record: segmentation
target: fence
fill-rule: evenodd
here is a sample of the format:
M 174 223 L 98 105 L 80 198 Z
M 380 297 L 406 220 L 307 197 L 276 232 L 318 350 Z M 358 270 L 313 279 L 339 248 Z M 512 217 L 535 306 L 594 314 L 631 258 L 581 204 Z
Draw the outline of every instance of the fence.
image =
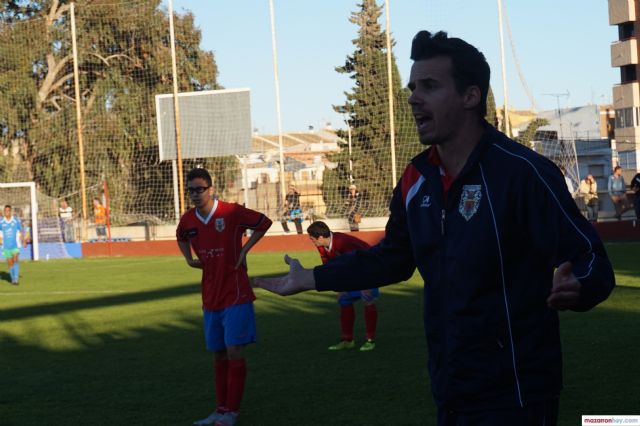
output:
M 243 203 L 279 221 L 283 215 L 283 188 L 296 185 L 306 218 L 345 217 L 349 185 L 357 185 L 360 196 L 360 209 L 364 216 L 385 216 L 392 189 L 407 162 L 421 150 L 407 99 L 410 92 L 405 88 L 392 51 L 393 39 L 387 38 L 389 22 L 383 22 L 384 8 L 373 0 L 353 1 L 351 16 L 334 16 L 337 21 L 350 19 L 358 33 L 356 40 L 345 40 L 346 55 L 336 58 L 335 71 L 351 86 L 333 109 L 345 122 L 304 131 L 252 132 L 250 154 L 183 160 L 183 176 L 176 176 L 176 165 L 159 159 L 155 102 L 155 95 L 172 93 L 175 81 L 178 93 L 222 89 L 216 57 L 200 48 L 201 34 L 190 13 L 174 14 L 175 44 L 171 44 L 169 13 L 159 0 L 114 1 L 110 3 L 80 1 L 74 8 L 63 2 L 42 3 L 50 9 L 6 10 L 0 14 L 0 113 L 0 182 L 35 181 L 41 202 L 54 207 L 41 210 L 43 221 L 56 214 L 59 201 L 66 198 L 84 225 L 77 231 L 85 238 L 93 219 L 91 203 L 95 197 L 105 203 L 107 188 L 110 220 L 113 225 L 176 223 L 176 181 L 183 181 L 185 172 L 198 165 L 211 170 L 217 192 L 222 199 Z M 261 94 L 257 102 L 275 102 L 274 95 Z M 172 68 L 172 46 L 175 50 L 176 72 Z M 198 135 L 203 141 L 214 135 Z

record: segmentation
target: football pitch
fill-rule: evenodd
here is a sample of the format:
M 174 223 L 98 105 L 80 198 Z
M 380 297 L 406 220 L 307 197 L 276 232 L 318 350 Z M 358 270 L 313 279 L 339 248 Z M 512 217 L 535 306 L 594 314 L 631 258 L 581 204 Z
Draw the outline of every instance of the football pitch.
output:
M 3 426 L 100 424 L 121 425 L 186 425 L 209 414 L 214 406 L 212 356 L 205 352 L 202 332 L 199 287 L 200 271 L 188 268 L 180 257 L 143 257 L 21 262 L 21 279 L 19 288 L 0 280 L 0 422 Z M 435 417 L 426 366 L 426 346 L 422 325 L 422 284 L 417 274 L 407 283 L 382 288 L 378 303 L 379 317 L 376 349 L 371 352 L 328 352 L 327 347 L 339 340 L 338 308 L 333 293 L 310 293 L 284 298 L 256 289 L 256 307 L 259 342 L 247 349 L 248 376 L 239 425 L 432 425 Z M 560 425 L 577 425 L 583 414 L 640 415 L 639 361 L 640 311 L 640 243 L 607 244 L 619 285 L 608 300 L 589 313 L 561 313 L 561 325 L 564 349 L 565 386 L 560 405 Z M 287 269 L 280 253 L 254 253 L 248 257 L 250 276 L 283 274 Z M 306 267 L 320 263 L 316 251 L 293 253 Z M 362 306 L 356 306 L 356 344 L 363 342 L 364 330 Z

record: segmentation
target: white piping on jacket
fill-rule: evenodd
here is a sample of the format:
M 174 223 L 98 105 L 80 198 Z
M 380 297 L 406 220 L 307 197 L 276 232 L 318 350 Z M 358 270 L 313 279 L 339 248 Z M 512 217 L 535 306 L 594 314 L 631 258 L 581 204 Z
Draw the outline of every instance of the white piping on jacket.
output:
M 495 216 L 488 185 L 486 181 L 482 164 L 479 164 L 482 178 L 485 188 L 488 202 L 496 236 L 500 266 L 500 270 L 502 281 L 503 296 L 509 333 L 510 344 L 511 348 L 512 361 L 517 390 L 517 396 L 521 407 L 524 407 L 520 386 L 520 381 L 518 376 L 515 355 L 514 341 L 512 331 L 511 321 L 509 308 L 507 298 L 506 284 L 500 236 L 498 230 Z
M 547 182 L 544 179 L 533 163 L 523 156 L 513 153 L 495 143 L 491 144 L 507 154 L 520 159 L 529 164 L 542 182 L 547 188 L 563 214 L 575 230 L 584 238 L 588 245 L 590 254 L 592 252 L 592 259 L 589 263 L 587 272 L 582 276 L 576 278 L 580 279 L 589 276 L 592 270 L 592 265 L 595 258 L 595 253 L 593 253 L 593 247 L 589 239 L 580 229 L 570 217 Z
M 426 181 L 425 177 L 422 175 L 420 175 L 417 181 L 412 185 L 407 193 L 406 201 L 405 202 L 405 206 L 406 210 L 408 210 L 408 206 L 413 197 L 416 195 L 419 190 L 422 183 Z

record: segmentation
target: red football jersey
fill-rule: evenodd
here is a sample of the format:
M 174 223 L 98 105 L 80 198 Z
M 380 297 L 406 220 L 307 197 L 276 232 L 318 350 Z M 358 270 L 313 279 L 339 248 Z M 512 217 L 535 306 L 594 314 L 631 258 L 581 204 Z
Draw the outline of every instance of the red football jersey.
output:
M 327 249 L 323 246 L 317 248 L 320 254 L 323 264 L 326 263 L 330 259 L 355 250 L 365 250 L 369 248 L 369 244 L 351 235 L 338 232 L 331 232 L 331 243 L 329 249 Z
M 203 307 L 209 310 L 219 310 L 233 305 L 244 304 L 256 299 L 250 285 L 246 268 L 242 266 L 235 270 L 242 246 L 242 235 L 246 229 L 265 231 L 271 226 L 272 221 L 263 214 L 234 203 L 228 203 L 216 200 L 211 213 L 208 218 L 202 218 L 193 207 L 182 216 L 176 232 L 177 241 L 188 241 L 202 264 L 203 268 L 201 287 L 202 291 Z

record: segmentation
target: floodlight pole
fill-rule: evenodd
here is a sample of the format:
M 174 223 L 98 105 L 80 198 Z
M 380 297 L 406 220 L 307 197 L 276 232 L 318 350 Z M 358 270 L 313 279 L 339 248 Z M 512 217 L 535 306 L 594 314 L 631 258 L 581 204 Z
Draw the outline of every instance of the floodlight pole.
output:
M 242 156 L 236 155 L 236 159 L 242 164 L 242 178 L 243 194 L 244 206 L 249 208 L 249 204 L 248 193 L 249 189 L 248 178 L 247 164 L 248 160 L 248 156 Z
M 351 127 L 349 122 L 347 117 L 347 119 L 345 119 L 345 123 L 347 126 L 348 143 L 349 163 L 349 184 L 352 184 L 354 182 L 353 173 L 352 149 L 352 136 Z
M 391 185 L 393 189 L 397 182 L 396 165 L 395 142 L 395 116 L 394 111 L 393 88 L 392 63 L 392 54 L 390 32 L 390 5 L 389 7 L 390 0 L 385 0 L 386 16 L 386 33 L 387 61 L 388 83 L 389 112 L 390 132 L 391 163 L 392 169 L 392 180 Z
M 75 3 L 70 3 L 70 9 L 72 40 L 73 68 L 74 78 L 74 83 L 76 110 L 76 120 L 78 144 L 81 192 L 82 204 L 82 217 L 83 221 L 81 233 L 81 240 L 86 242 L 87 234 L 87 210 L 86 187 L 85 178 L 84 155 L 83 143 L 82 122 L 79 76 L 77 46 L 76 37 L 75 10 Z
M 498 7 L 499 27 L 500 50 L 501 54 L 502 77 L 503 89 L 503 100 L 505 132 L 510 138 L 511 132 L 509 120 L 508 105 L 508 97 L 506 75 L 506 69 L 504 49 L 503 25 L 502 4 L 502 0 L 497 0 Z
M 169 18 L 171 50 L 173 90 L 174 112 L 175 127 L 176 147 L 176 156 L 178 171 L 179 201 L 180 214 L 184 213 L 185 209 L 184 204 L 184 194 L 183 169 L 181 143 L 180 115 L 179 111 L 178 88 L 178 79 L 176 62 L 175 39 L 173 12 L 173 4 L 172 0 L 168 0 Z
M 285 183 L 285 173 L 282 130 L 281 117 L 280 97 L 279 78 L 277 56 L 277 51 L 275 33 L 275 22 L 273 4 L 273 0 L 269 0 L 270 17 L 272 44 L 272 53 L 274 73 L 275 88 L 276 108 L 278 132 L 279 151 L 280 163 L 280 187 L 281 201 L 283 204 L 286 196 Z
M 181 215 L 179 199 L 180 197 L 179 195 L 178 188 L 179 184 L 178 183 L 179 179 L 178 176 L 176 160 L 171 160 L 172 170 L 173 189 L 174 195 L 174 201 L 175 221 L 178 225 Z

